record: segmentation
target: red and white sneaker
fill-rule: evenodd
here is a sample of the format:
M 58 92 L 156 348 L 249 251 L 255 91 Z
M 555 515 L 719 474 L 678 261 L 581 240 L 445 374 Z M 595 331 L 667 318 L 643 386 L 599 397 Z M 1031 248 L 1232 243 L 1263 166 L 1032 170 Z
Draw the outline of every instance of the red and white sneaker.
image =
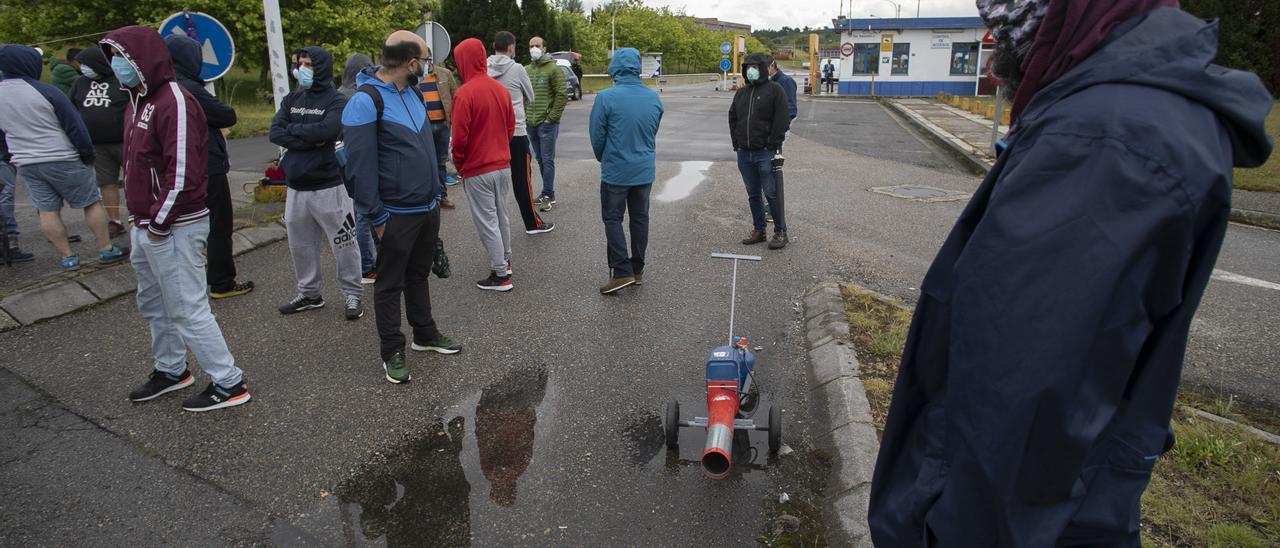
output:
M 496 272 L 491 272 L 489 277 L 476 283 L 479 289 L 486 290 L 504 292 L 511 291 L 514 287 L 510 276 L 501 276 Z

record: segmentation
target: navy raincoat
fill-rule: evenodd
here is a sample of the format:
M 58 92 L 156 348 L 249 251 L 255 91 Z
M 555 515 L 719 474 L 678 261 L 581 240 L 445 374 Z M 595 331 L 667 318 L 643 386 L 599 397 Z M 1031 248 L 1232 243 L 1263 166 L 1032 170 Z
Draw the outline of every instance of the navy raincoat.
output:
M 1169 426 L 1190 324 L 1213 268 L 1227 228 L 1233 167 L 1263 164 L 1273 147 L 1262 126 L 1272 100 L 1255 75 L 1213 66 L 1219 26 L 1174 9 L 1159 9 L 1119 25 L 1100 49 L 1035 95 L 1007 138 L 1008 146 L 973 197 L 925 278 L 895 389 L 872 486 L 869 525 L 877 546 L 1138 546 L 1139 501 L 1156 459 L 1174 443 Z

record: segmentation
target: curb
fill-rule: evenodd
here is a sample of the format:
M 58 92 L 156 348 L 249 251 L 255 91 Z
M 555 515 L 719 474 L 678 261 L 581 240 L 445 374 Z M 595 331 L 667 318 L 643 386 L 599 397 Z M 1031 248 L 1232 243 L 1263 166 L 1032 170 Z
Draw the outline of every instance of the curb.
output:
M 1192 415 L 1210 421 L 1238 428 L 1244 431 L 1250 435 L 1268 443 L 1276 445 L 1280 445 L 1280 436 L 1212 413 L 1207 412 L 1185 405 L 1179 405 L 1179 410 L 1186 414 Z
M 1280 229 L 1280 214 L 1266 212 L 1246 209 L 1232 208 L 1230 214 L 1230 220 L 1238 223 L 1270 229 Z
M 127 263 L 112 266 L 45 285 L 27 289 L 0 299 L 0 332 L 12 330 L 76 312 L 136 291 L 136 279 L 131 269 L 126 267 Z M 238 255 L 284 239 L 287 233 L 285 227 L 277 221 L 246 228 L 233 232 L 234 254 Z
M 881 104 L 909 122 L 915 127 L 951 153 L 976 175 L 984 175 L 990 170 L 994 163 L 974 147 L 968 144 L 909 109 L 898 104 L 891 100 L 882 100 Z
M 891 100 L 881 100 L 882 104 L 906 120 L 962 162 L 977 175 L 985 175 L 994 164 L 974 148 L 943 129 L 925 119 L 909 109 Z M 1280 229 L 1280 214 L 1247 209 L 1231 208 L 1230 220 L 1238 223 L 1270 229 Z
M 823 519 L 828 529 L 827 540 L 833 546 L 872 547 L 867 518 L 871 482 L 879 445 L 864 387 L 861 382 L 857 358 L 848 338 L 849 328 L 840 286 L 836 281 L 828 279 L 821 282 L 806 292 L 803 299 L 805 332 L 809 348 L 809 387 L 813 403 L 812 410 L 818 425 L 817 445 L 831 454 L 833 466 L 829 475 L 822 510 Z

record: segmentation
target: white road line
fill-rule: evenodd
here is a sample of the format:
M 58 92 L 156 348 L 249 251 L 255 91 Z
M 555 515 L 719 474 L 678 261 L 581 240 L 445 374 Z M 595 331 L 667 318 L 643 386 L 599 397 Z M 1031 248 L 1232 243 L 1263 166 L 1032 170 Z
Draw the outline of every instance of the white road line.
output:
M 1280 290 L 1280 284 L 1241 275 L 1218 269 L 1213 270 L 1212 278 L 1221 281 L 1235 283 L 1273 290 Z

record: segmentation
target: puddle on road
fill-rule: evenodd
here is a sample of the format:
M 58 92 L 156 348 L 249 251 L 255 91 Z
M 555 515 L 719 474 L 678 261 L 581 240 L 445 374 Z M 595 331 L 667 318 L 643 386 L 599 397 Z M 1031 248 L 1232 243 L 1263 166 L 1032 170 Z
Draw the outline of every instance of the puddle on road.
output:
M 545 367 L 517 368 L 463 404 L 460 415 L 449 420 L 435 419 L 423 436 L 408 439 L 385 454 L 386 458 L 369 465 L 334 489 L 346 545 L 384 544 L 388 546 L 464 546 L 472 543 L 471 495 L 472 485 L 468 480 L 468 470 L 474 479 L 477 466 L 486 482 L 475 487 L 488 490 L 488 499 L 497 507 L 511 507 L 517 502 L 519 481 L 533 458 L 538 409 L 546 398 L 549 378 Z
M 680 169 L 677 175 L 666 181 L 660 194 L 653 197 L 659 201 L 668 202 L 677 201 L 688 197 L 697 186 L 706 178 L 707 172 L 713 164 L 709 161 L 686 161 L 680 163 Z

